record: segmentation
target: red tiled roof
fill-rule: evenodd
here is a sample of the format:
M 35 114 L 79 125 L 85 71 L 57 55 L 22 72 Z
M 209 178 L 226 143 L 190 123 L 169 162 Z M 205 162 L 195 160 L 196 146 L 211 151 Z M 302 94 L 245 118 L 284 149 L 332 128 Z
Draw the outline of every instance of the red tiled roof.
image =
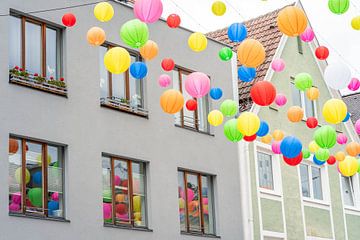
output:
M 250 109 L 252 105 L 252 101 L 250 97 L 250 89 L 253 84 L 259 81 L 263 80 L 270 66 L 272 60 L 279 45 L 282 34 L 279 30 L 277 26 L 277 18 L 278 12 L 282 9 L 278 9 L 274 11 L 250 20 L 244 22 L 248 32 L 248 38 L 256 39 L 261 42 L 264 47 L 266 51 L 266 58 L 263 64 L 257 67 L 256 72 L 257 73 L 256 77 L 253 81 L 249 82 L 238 81 L 239 95 L 239 99 L 240 111 L 244 111 Z M 208 37 L 227 44 L 231 46 L 235 53 L 240 43 L 235 43 L 230 41 L 228 37 L 227 32 L 228 28 L 224 28 L 207 34 L 207 38 Z M 239 61 L 237 65 L 240 65 Z

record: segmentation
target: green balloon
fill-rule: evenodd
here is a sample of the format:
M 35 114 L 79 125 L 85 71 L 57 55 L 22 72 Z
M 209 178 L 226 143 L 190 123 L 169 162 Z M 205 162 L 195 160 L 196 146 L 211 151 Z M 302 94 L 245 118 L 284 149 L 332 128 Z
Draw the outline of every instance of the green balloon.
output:
M 149 36 L 149 32 L 148 28 L 146 24 L 137 19 L 133 19 L 133 20 L 128 21 L 124 24 L 123 25 L 120 30 L 120 36 L 123 41 L 128 45 L 131 47 L 135 48 L 139 48 L 143 46 L 148 40 Z
M 32 205 L 36 207 L 42 207 L 42 197 L 43 199 L 42 192 L 42 188 L 33 188 L 28 191 L 28 197 Z
M 230 60 L 231 59 L 233 55 L 233 51 L 228 47 L 226 47 L 222 48 L 219 52 L 219 56 L 221 60 L 226 61 Z
M 301 74 L 297 74 L 295 78 L 295 87 L 301 91 L 304 91 L 312 87 L 313 81 L 313 80 L 310 74 L 306 73 L 299 73 Z
M 237 142 L 241 140 L 243 137 L 243 135 L 238 131 L 237 126 L 237 120 L 235 119 L 229 119 L 224 125 L 224 134 L 227 138 L 229 140 L 233 142 Z
M 328 149 L 333 147 L 336 143 L 336 132 L 334 128 L 328 125 L 325 125 L 315 131 L 314 136 L 315 141 L 318 146 L 319 144 L 319 147 Z
M 303 157 L 304 159 L 308 159 L 311 155 L 310 151 L 307 149 L 303 149 L 302 151 Z
M 235 115 L 238 111 L 238 107 L 236 102 L 232 100 L 228 99 L 224 101 L 223 101 L 221 105 L 220 106 L 220 110 L 223 114 L 224 116 L 231 117 Z
M 318 159 L 320 161 L 325 161 L 329 158 L 330 154 L 330 151 L 327 149 L 320 148 L 320 149 L 316 151 L 315 155 L 316 159 Z
M 339 15 L 344 14 L 349 8 L 350 3 L 349 0 L 329 0 L 328 2 L 328 6 L 331 12 L 332 12 Z

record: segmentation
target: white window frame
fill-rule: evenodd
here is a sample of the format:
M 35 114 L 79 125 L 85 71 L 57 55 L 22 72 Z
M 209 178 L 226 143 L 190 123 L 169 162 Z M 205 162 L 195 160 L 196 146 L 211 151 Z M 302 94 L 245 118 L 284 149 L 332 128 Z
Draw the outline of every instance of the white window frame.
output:
M 274 238 L 277 239 L 282 240 L 286 239 L 286 234 L 284 233 L 269 231 L 263 230 L 262 232 L 263 238 L 261 239 L 265 239 L 266 237 L 270 238 Z
M 358 212 L 357 215 L 360 215 L 360 177 L 358 173 L 349 178 L 353 187 L 353 193 L 352 191 L 353 196 L 354 206 L 345 205 L 343 189 L 344 190 L 341 178 L 343 177 L 339 174 L 339 178 L 341 186 L 341 192 L 344 209 L 350 212 Z
M 306 92 L 304 91 L 300 91 L 299 89 L 300 94 L 301 106 L 299 106 L 303 109 L 304 113 L 303 120 L 306 121 L 308 117 L 313 117 L 317 118 L 318 117 L 317 106 L 317 100 L 312 100 L 314 111 L 314 116 L 307 116 L 306 111 L 306 102 L 305 104 Z M 295 87 L 295 83 L 292 81 L 290 84 L 294 85 L 292 86 L 290 87 Z M 292 90 L 291 88 L 291 92 L 292 94 Z

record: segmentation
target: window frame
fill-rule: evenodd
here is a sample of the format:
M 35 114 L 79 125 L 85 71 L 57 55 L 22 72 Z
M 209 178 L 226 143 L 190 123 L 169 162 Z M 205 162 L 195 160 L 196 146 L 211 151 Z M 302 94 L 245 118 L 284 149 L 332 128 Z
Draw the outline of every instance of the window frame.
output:
M 342 200 L 344 208 L 344 209 L 349 210 L 360 212 L 360 177 L 358 173 L 350 177 L 345 177 L 350 179 L 349 180 L 353 191 L 352 192 L 352 196 L 354 204 L 353 206 L 345 204 L 344 191 L 344 187 L 342 183 L 341 178 L 344 176 L 339 175 L 341 187 Z
M 312 102 L 313 109 L 314 115 L 315 116 L 307 116 L 306 106 L 306 102 L 305 102 L 307 97 L 306 96 L 306 92 L 304 91 L 297 90 L 299 89 L 296 90 L 299 91 L 300 95 L 300 100 L 301 106 L 298 107 L 301 107 L 303 109 L 304 113 L 303 119 L 301 120 L 305 121 L 308 119 L 306 118 L 313 117 L 318 118 L 317 104 L 317 100 L 308 100 Z M 290 83 L 292 88 L 294 87 L 296 89 L 294 81 L 295 78 L 293 77 L 291 77 L 291 81 Z M 292 97 L 292 101 L 294 97 L 291 93 Z M 311 87 L 316 87 L 314 86 L 313 86 Z M 292 93 L 292 89 L 291 90 Z

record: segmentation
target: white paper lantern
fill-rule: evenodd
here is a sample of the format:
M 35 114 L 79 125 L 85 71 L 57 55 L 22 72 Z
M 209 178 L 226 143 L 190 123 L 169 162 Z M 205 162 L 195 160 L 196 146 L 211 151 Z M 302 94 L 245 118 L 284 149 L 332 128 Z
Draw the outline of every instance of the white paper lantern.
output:
M 337 62 L 328 65 L 325 70 L 324 75 L 325 82 L 326 82 L 328 86 L 336 90 L 340 90 L 346 88 L 348 88 L 347 87 L 351 80 L 351 71 L 348 66 L 341 62 Z

